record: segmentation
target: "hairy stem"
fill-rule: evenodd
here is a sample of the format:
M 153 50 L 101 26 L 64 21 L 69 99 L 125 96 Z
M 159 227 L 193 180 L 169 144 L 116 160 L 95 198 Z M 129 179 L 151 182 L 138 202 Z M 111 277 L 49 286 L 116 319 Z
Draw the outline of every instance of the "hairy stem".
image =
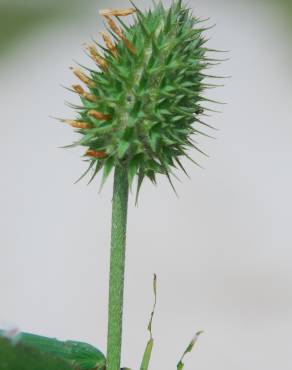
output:
M 109 290 L 108 323 L 107 360 L 107 370 L 120 370 L 122 335 L 123 294 L 124 288 L 125 255 L 126 235 L 127 214 L 128 194 L 128 184 L 127 167 L 125 166 L 118 165 L 115 169 L 112 205 L 112 220 L 111 243 L 110 269 Z

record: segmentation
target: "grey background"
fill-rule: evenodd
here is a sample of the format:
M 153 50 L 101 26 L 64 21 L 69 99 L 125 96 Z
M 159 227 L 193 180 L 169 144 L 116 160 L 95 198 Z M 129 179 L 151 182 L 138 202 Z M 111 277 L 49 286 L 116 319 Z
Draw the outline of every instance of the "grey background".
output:
M 291 214 L 292 160 L 291 129 L 291 36 L 288 20 L 266 2 L 252 2 L 199 0 L 189 2 L 198 16 L 211 18 L 209 24 L 216 23 L 216 27 L 208 32 L 211 47 L 230 50 L 231 60 L 214 69 L 213 73 L 231 75 L 225 87 L 209 92 L 209 96 L 227 102 L 222 114 L 216 114 L 207 121 L 219 128 L 216 140 L 200 139 L 201 147 L 211 155 L 210 160 L 191 153 L 206 168 L 202 170 L 186 162 L 191 178 L 175 184 L 179 195 L 177 199 L 166 181 L 161 179 L 157 188 L 149 184 L 143 187 L 139 208 L 134 207 L 134 197 L 130 198 L 124 321 L 123 365 L 136 369 L 139 365 L 147 338 L 147 324 L 152 305 L 152 273 L 158 274 L 158 303 L 154 324 L 155 349 L 151 369 L 174 368 L 184 348 L 195 332 L 202 328 L 205 332 L 195 350 L 186 361 L 186 369 L 217 370 L 269 369 L 291 369 L 292 289 Z M 82 50 L 82 43 L 96 37 L 103 26 L 98 14 L 98 8 L 128 6 L 127 2 L 76 2 L 68 3 L 68 16 L 33 27 L 23 35 L 21 42 L 5 46 L 9 52 L 1 53 L 0 84 L 1 118 L 0 157 L 1 178 L 0 187 L 1 256 L 0 281 L 0 322 L 16 324 L 21 330 L 62 338 L 87 341 L 104 350 L 106 346 L 107 279 L 109 255 L 111 180 L 98 195 L 98 181 L 87 187 L 85 182 L 72 185 L 85 168 L 80 158 L 81 150 L 64 150 L 57 147 L 71 143 L 76 137 L 70 128 L 64 127 L 48 116 L 73 117 L 73 112 L 64 105 L 64 100 L 77 101 L 59 85 L 71 85 L 75 80 L 68 68 L 73 59 L 89 64 Z M 147 7 L 151 3 L 136 1 L 141 8 Z M 25 4 L 35 9 L 38 3 L 31 1 Z M 46 13 L 50 7 L 44 2 L 42 10 Z

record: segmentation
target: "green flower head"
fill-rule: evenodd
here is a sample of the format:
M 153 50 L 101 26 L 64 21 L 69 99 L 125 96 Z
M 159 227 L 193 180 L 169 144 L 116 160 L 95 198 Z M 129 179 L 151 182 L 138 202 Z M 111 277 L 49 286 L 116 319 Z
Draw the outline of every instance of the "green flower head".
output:
M 103 168 L 103 183 L 115 166 L 122 165 L 127 167 L 129 187 L 137 174 L 139 189 L 145 176 L 155 183 L 157 174 L 164 174 L 169 178 L 175 168 L 184 169 L 180 159 L 185 156 L 191 159 L 187 153 L 188 149 L 193 148 L 199 150 L 191 137 L 202 133 L 199 126 L 206 125 L 199 119 L 206 109 L 201 104 L 208 100 L 202 94 L 210 85 L 204 82 L 207 76 L 203 71 L 212 64 L 212 60 L 206 57 L 206 53 L 210 50 L 205 47 L 206 40 L 202 34 L 206 29 L 201 26 L 201 21 L 179 0 L 175 0 L 168 10 L 160 3 L 156 4 L 153 9 L 142 13 L 135 5 L 129 9 L 101 10 L 100 14 L 103 18 L 107 27 L 107 32 L 100 32 L 104 41 L 103 46 L 97 43 L 86 48 L 97 66 L 96 70 L 85 68 L 74 68 L 73 72 L 85 86 L 73 85 L 73 91 L 79 94 L 82 106 L 74 106 L 78 115 L 75 120 L 61 120 L 76 128 L 81 137 L 73 146 L 80 145 L 86 147 L 85 157 L 90 163 L 88 171 L 93 170 L 92 179 Z M 134 16 L 134 23 L 128 27 L 123 21 L 123 16 Z

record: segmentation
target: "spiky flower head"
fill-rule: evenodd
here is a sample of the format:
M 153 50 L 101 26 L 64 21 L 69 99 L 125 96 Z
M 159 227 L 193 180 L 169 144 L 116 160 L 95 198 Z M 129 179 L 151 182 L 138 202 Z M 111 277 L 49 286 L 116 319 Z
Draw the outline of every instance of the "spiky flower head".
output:
M 103 10 L 99 12 L 105 21 L 107 32 L 100 32 L 105 43 L 86 46 L 89 54 L 97 66 L 97 70 L 73 68 L 74 75 L 86 86 L 74 85 L 73 90 L 80 95 L 82 106 L 75 107 L 78 113 L 76 120 L 62 120 L 76 129 L 82 136 L 73 146 L 80 145 L 86 147 L 85 155 L 90 164 L 89 169 L 93 169 L 93 178 L 103 168 L 103 182 L 115 166 L 122 165 L 127 167 L 130 186 L 136 174 L 138 176 L 138 190 L 145 176 L 155 183 L 157 174 L 164 174 L 170 179 L 173 169 L 179 167 L 184 170 L 181 161 L 182 157 L 191 157 L 186 153 L 191 147 L 199 150 L 192 139 L 193 135 L 201 134 L 200 125 L 204 124 L 200 118 L 205 109 L 202 104 L 207 100 L 202 94 L 208 86 L 204 81 L 206 77 L 204 70 L 210 66 L 211 60 L 206 57 L 208 50 L 205 46 L 206 40 L 202 35 L 206 28 L 201 27 L 201 21 L 179 0 L 175 0 L 168 10 L 160 3 L 155 5 L 153 9 L 143 13 L 134 5 L 128 9 Z M 131 15 L 135 18 L 133 24 L 128 26 L 123 22 L 122 17 Z

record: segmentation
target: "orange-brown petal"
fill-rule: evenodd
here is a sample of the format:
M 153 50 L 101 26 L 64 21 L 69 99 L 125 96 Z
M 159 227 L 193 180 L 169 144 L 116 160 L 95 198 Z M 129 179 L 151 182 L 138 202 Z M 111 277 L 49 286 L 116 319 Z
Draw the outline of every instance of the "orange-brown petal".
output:
M 91 45 L 88 45 L 87 48 L 91 56 L 97 64 L 103 68 L 104 69 L 108 69 L 108 65 L 106 61 L 98 52 L 95 46 Z
M 73 88 L 79 95 L 92 102 L 96 102 L 97 100 L 97 98 L 93 95 L 87 92 L 79 85 L 74 85 L 72 86 Z
M 99 11 L 99 14 L 103 16 L 127 16 L 135 13 L 136 11 L 136 9 L 134 8 L 129 8 L 125 9 L 104 9 Z
M 73 67 L 69 68 L 72 70 L 76 77 L 77 77 L 84 83 L 89 86 L 94 86 L 94 85 L 93 81 L 82 72 L 80 68 L 71 68 Z
M 75 128 L 84 129 L 90 128 L 91 126 L 88 122 L 72 120 L 61 120 L 65 123 L 68 124 L 73 127 Z
M 118 52 L 116 47 L 110 38 L 110 36 L 105 32 L 100 32 L 100 34 L 101 34 L 106 45 L 106 46 L 113 55 L 117 57 L 118 56 Z
M 90 110 L 88 113 L 88 115 L 94 117 L 95 119 L 102 120 L 110 120 L 112 118 L 111 115 L 105 114 L 101 112 L 94 110 Z
M 111 17 L 107 15 L 104 16 L 107 21 L 108 24 L 112 31 L 115 33 L 121 38 L 123 37 L 123 34 L 120 28 L 119 28 Z
M 86 155 L 94 158 L 104 158 L 108 155 L 106 153 L 102 151 L 98 151 L 91 149 L 89 149 L 86 153 Z

